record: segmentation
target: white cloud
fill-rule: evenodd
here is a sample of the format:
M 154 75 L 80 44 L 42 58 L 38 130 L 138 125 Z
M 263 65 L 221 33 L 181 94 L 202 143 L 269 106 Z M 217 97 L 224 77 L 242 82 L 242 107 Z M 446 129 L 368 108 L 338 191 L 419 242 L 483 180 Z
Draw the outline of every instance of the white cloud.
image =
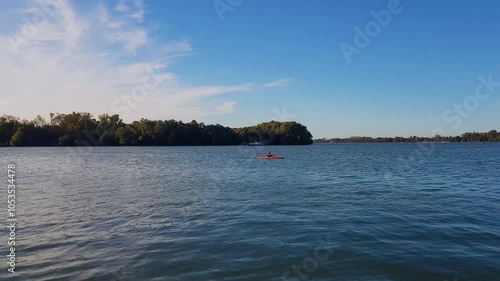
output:
M 139 22 L 143 22 L 146 11 L 145 8 L 144 0 L 118 0 L 118 1 L 114 9 L 116 11 L 120 13 L 127 13 L 128 17 L 134 19 Z
M 238 103 L 235 101 L 231 101 L 229 102 L 225 102 L 216 106 L 215 105 L 214 112 L 211 114 L 227 114 L 235 111 L 235 105 Z
M 135 13 L 141 12 L 144 17 L 145 6 L 143 1 L 119 1 L 117 6 L 106 6 L 106 2 L 94 2 L 93 8 L 84 13 L 74 5 L 80 2 L 66 0 L 31 0 L 28 5 L 15 10 L 23 13 L 8 23 L 10 29 L 4 28 L 0 29 L 0 76 L 2 80 L 0 84 L 0 112 L 30 119 L 39 114 L 47 115 L 51 112 L 85 111 L 96 115 L 102 113 L 115 114 L 114 102 L 131 96 L 136 88 L 147 82 L 162 81 L 148 91 L 146 99 L 129 107 L 125 121 L 137 120 L 141 118 L 182 119 L 190 120 L 213 114 L 224 114 L 234 111 L 236 102 L 220 100 L 214 104 L 213 98 L 226 99 L 224 95 L 232 93 L 249 92 L 257 88 L 257 84 L 194 86 L 188 84 L 169 69 L 171 64 L 175 59 L 192 54 L 192 46 L 188 40 L 179 40 L 158 41 L 151 38 L 149 29 L 138 21 L 140 17 L 131 17 Z M 5 15 L 13 11 L 0 11 L 0 18 Z M 22 20 L 24 15 L 28 22 Z
M 261 87 L 284 87 L 288 85 L 294 78 L 285 78 L 287 79 L 282 79 L 278 80 L 268 83 L 261 85 Z
M 228 86 L 214 86 L 194 87 L 185 89 L 180 92 L 178 97 L 185 101 L 195 100 L 201 98 L 215 96 L 235 92 L 248 92 L 252 90 L 253 84 L 240 84 L 242 85 Z
M 137 29 L 135 30 L 119 32 L 114 34 L 109 37 L 110 42 L 115 43 L 121 43 L 126 51 L 130 53 L 135 55 L 138 48 L 143 46 L 148 43 L 148 35 L 146 30 L 142 29 Z
M 117 6 L 116 4 L 115 10 L 119 12 L 125 12 L 129 10 L 129 7 L 126 5 L 124 0 L 119 0 Z
M 164 47 L 164 51 L 169 52 L 188 52 L 192 51 L 192 47 L 190 43 L 188 41 L 184 40 L 185 41 L 176 42 L 172 42 L 167 45 Z
M 130 15 L 133 18 L 139 22 L 142 22 L 144 18 L 145 13 L 145 9 L 144 0 L 135 0 L 134 3 L 134 5 L 136 9 L 136 11 Z
M 98 6 L 99 20 L 102 23 L 107 23 L 109 20 L 109 14 L 104 4 L 103 3 L 99 3 Z
M 127 23 L 123 21 L 115 21 L 113 22 L 107 22 L 107 27 L 111 29 L 118 28 L 123 26 Z

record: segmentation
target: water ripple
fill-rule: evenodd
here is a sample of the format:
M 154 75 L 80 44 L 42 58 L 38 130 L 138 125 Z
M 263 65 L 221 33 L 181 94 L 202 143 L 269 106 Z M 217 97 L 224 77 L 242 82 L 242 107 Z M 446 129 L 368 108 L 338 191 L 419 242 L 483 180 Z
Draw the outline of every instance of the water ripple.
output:
M 498 263 L 500 259 L 500 145 L 456 144 L 437 145 L 434 154 L 411 162 L 404 162 L 418 147 L 413 144 L 340 144 L 273 148 L 287 157 L 282 161 L 255 161 L 258 148 L 238 147 L 31 148 L 21 149 L 0 148 L 3 160 L 18 162 L 19 210 L 18 280 L 100 280 L 104 281 L 145 280 L 368 280 L 463 280 L 496 280 L 500 274 Z M 328 258 L 319 262 L 318 249 Z M 0 252 L 7 252 L 6 245 L 0 245 Z M 3 270 L 0 280 L 9 276 Z

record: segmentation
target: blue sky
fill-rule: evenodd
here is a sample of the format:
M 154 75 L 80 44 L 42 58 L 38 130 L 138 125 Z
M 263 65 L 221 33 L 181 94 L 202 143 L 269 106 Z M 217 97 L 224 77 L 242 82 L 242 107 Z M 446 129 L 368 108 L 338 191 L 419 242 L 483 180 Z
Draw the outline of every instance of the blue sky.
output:
M 485 131 L 499 128 L 500 108 L 500 40 L 497 35 L 500 25 L 498 14 L 500 3 L 492 0 L 475 2 L 470 1 L 376 0 L 305 1 L 265 0 L 172 0 L 166 1 L 130 0 L 108 1 L 25 0 L 0 2 L 0 113 L 11 114 L 30 119 L 39 114 L 46 116 L 51 112 L 87 111 L 96 115 L 104 112 L 120 114 L 127 122 L 141 118 L 195 120 L 232 126 L 246 126 L 274 119 L 280 121 L 295 120 L 306 125 L 315 137 L 334 137 L 365 136 L 456 135 L 466 131 Z M 365 44 L 356 44 L 358 28 L 370 40 Z M 346 56 L 341 46 L 357 51 Z M 479 81 L 478 76 L 490 81 L 489 88 Z M 373 13 L 382 15 L 377 22 Z

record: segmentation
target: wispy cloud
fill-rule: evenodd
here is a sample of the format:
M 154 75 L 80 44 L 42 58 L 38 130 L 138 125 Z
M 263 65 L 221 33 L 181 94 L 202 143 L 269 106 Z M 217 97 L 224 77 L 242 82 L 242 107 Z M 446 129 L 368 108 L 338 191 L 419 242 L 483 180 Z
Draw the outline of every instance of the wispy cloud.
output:
M 235 109 L 236 101 L 232 101 L 230 102 L 225 102 L 216 106 L 214 111 L 213 114 L 225 114 L 233 112 Z
M 123 48 L 128 52 L 135 55 L 138 48 L 147 44 L 148 42 L 148 35 L 146 30 L 142 29 L 134 29 L 136 30 L 124 31 L 118 32 L 110 36 L 109 39 L 111 43 L 118 43 L 122 44 Z
M 261 87 L 283 87 L 288 86 L 290 82 L 294 80 L 294 78 L 285 78 L 287 79 L 282 79 L 271 82 L 261 85 Z
M 143 22 L 145 14 L 146 14 L 146 5 L 144 4 L 144 0 L 118 0 L 118 2 L 114 8 L 114 10 L 128 16 L 129 17 L 136 20 L 138 22 Z
M 130 15 L 133 18 L 139 22 L 142 22 L 144 18 L 145 10 L 144 0 L 134 0 L 135 12 Z
M 131 107 L 126 122 L 143 118 L 161 118 L 192 119 L 214 114 L 226 114 L 235 110 L 237 103 L 229 94 L 255 91 L 261 87 L 277 87 L 286 85 L 291 79 L 284 79 L 265 84 L 247 83 L 220 85 L 192 85 L 171 70 L 171 63 L 193 53 L 193 48 L 189 40 L 165 39 L 152 33 L 158 29 L 151 29 L 141 21 L 146 14 L 146 4 L 141 0 L 121 0 L 113 2 L 90 1 L 91 9 L 80 9 L 76 5 L 81 2 L 66 0 L 30 0 L 27 6 L 17 6 L 15 12 L 0 9 L 0 17 L 8 20 L 10 26 L 0 29 L 0 102 L 0 112 L 17 115 L 24 118 L 33 118 L 36 114 L 54 112 L 85 111 L 95 114 L 106 112 L 114 114 L 113 102 L 131 94 L 135 86 L 143 84 L 146 77 L 154 72 L 154 76 L 160 83 L 148 92 L 147 98 L 136 106 Z M 32 21 L 36 14 L 39 21 Z M 44 15 L 44 21 L 40 21 L 40 15 Z
M 116 4 L 115 10 L 119 12 L 125 12 L 129 10 L 129 7 L 125 4 L 125 0 L 119 0 L 117 6 Z
M 188 88 L 182 91 L 179 96 L 185 99 L 189 100 L 207 97 L 220 95 L 235 92 L 248 92 L 252 90 L 253 84 L 241 84 L 243 85 L 227 86 L 212 86 L 196 87 Z

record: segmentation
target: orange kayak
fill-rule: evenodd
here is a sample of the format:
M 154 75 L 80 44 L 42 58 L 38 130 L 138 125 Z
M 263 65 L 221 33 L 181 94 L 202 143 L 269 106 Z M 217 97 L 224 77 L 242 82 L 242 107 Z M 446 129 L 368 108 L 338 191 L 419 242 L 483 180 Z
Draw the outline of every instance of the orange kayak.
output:
M 257 159 L 284 159 L 284 157 L 282 156 L 257 156 Z

